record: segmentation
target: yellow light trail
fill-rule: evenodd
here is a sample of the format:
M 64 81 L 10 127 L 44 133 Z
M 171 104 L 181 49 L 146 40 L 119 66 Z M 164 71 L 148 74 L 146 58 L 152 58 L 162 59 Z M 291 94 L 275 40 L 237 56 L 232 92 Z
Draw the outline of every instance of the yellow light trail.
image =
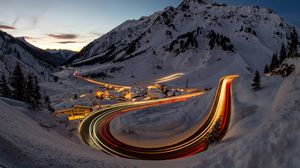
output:
M 126 89 L 130 89 L 131 87 L 132 86 L 127 86 L 119 85 L 108 83 L 102 82 L 87 78 L 85 78 L 79 75 L 77 71 L 76 70 L 73 74 L 73 76 L 83 80 L 87 82 L 103 86 L 107 88 L 113 88 L 124 89 L 122 90 Z M 174 74 L 159 78 L 159 79 L 154 80 L 154 83 L 160 84 L 161 83 L 169 82 L 177 79 L 183 76 L 185 74 L 183 73 L 176 73 Z M 150 87 L 152 86 L 147 86 Z
M 101 82 L 87 78 L 86 78 L 79 76 L 77 72 L 75 72 L 74 71 L 73 76 L 88 82 L 91 83 L 103 86 L 109 88 L 119 88 L 128 89 L 132 88 L 130 86 L 126 86 L 118 85 L 107 83 Z
M 155 83 L 163 83 L 175 80 L 179 78 L 185 74 L 183 73 L 174 73 L 176 74 L 169 75 L 155 80 Z

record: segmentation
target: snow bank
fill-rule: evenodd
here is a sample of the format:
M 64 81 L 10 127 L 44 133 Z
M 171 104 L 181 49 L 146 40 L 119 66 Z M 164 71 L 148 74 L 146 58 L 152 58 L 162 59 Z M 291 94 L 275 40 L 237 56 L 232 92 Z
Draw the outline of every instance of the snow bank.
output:
M 119 116 L 111 121 L 111 132 L 113 136 L 122 141 L 135 146 L 146 147 L 157 147 L 168 144 L 172 144 L 181 140 L 194 133 L 197 127 L 201 122 L 204 117 L 208 113 L 213 100 L 215 91 L 214 90 L 205 94 L 191 99 L 187 101 L 178 103 L 154 107 L 149 108 L 135 111 Z
M 255 92 L 251 89 L 252 76 L 243 76 L 235 82 L 233 86 L 234 106 L 234 114 L 229 132 L 224 139 L 219 144 L 212 146 L 206 151 L 188 158 L 169 161 L 149 162 L 145 161 L 137 163 L 143 167 L 205 167 L 209 168 L 220 167 L 270 167 L 274 168 L 279 167 L 298 167 L 300 155 L 299 151 L 300 146 L 299 137 L 300 118 L 299 107 L 300 101 L 299 97 L 300 93 L 300 75 L 290 77 L 282 82 L 282 78 L 278 77 L 262 77 L 263 90 Z M 142 119 L 137 117 L 133 119 L 134 114 L 139 112 L 134 112 L 126 116 L 126 120 L 131 120 L 131 122 L 142 121 Z M 129 123 L 122 121 L 122 117 L 115 120 L 115 124 L 124 122 L 121 127 L 128 127 Z M 139 130 L 140 128 L 148 129 L 140 123 L 135 129 Z M 139 116 L 148 115 L 140 113 L 147 111 L 140 111 Z M 135 136 L 133 135 L 128 135 L 127 140 Z M 153 123 L 159 123 L 158 120 Z
M 19 168 L 28 167 L 36 168 L 45 167 L 122 167 L 122 165 L 126 166 L 127 164 L 119 160 L 117 166 L 116 159 L 100 152 L 95 151 L 88 147 L 76 144 L 58 134 L 50 129 L 43 128 L 37 123 L 9 104 L 1 100 L 0 101 L 0 167 L 21 167 Z

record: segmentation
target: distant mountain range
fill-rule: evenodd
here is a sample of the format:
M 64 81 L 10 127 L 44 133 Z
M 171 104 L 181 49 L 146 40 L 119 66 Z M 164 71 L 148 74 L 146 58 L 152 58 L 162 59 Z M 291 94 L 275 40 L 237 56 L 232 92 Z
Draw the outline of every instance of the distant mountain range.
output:
M 59 62 L 57 64 L 61 65 L 65 63 L 68 59 L 73 58 L 71 57 L 77 53 L 75 52 L 70 50 L 58 49 L 60 50 L 52 49 L 46 49 L 46 51 L 54 55 L 58 58 L 59 58 Z
M 24 70 L 24 71 L 28 73 L 32 73 L 36 75 L 42 76 L 53 71 L 55 67 L 63 64 L 70 56 L 75 53 L 71 51 L 49 51 L 43 50 L 34 46 L 29 43 L 23 38 L 16 38 L 4 32 L 0 31 L 0 66 L 1 74 L 11 74 L 14 69 L 16 63 L 19 63 Z

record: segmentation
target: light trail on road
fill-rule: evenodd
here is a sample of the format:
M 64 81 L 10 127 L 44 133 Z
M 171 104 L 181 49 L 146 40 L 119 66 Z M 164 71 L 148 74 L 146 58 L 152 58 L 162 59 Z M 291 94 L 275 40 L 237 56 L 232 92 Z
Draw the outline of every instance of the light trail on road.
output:
M 172 81 L 181 77 L 185 74 L 183 73 L 174 73 L 176 74 L 169 75 L 155 80 L 155 83 L 163 83 Z
M 222 78 L 219 83 L 213 103 L 209 112 L 203 123 L 199 124 L 196 131 L 190 136 L 171 145 L 162 145 L 161 147 L 149 148 L 143 148 L 126 144 L 113 137 L 110 131 L 110 122 L 116 117 L 130 111 L 136 110 L 159 105 L 183 101 L 195 96 L 201 95 L 204 92 L 200 92 L 163 99 L 117 104 L 95 112 L 87 116 L 80 124 L 79 131 L 82 141 L 86 144 L 92 147 L 103 151 L 114 156 L 136 159 L 149 160 L 162 160 L 182 158 L 190 156 L 206 150 L 210 144 L 208 136 L 213 134 L 212 132 L 216 133 L 213 138 L 219 141 L 224 137 L 227 132 L 229 125 L 231 113 L 231 85 L 233 80 L 239 76 L 237 75 L 229 75 Z
M 76 72 L 75 73 L 74 71 L 73 76 L 83 80 L 87 82 L 103 86 L 109 88 L 107 87 L 118 88 L 128 89 L 132 88 L 130 86 L 126 86 L 118 85 L 107 83 L 97 81 L 92 79 L 86 78 L 85 78 L 81 76 Z
M 74 72 L 73 75 L 75 77 L 83 80 L 87 82 L 99 85 L 106 87 L 118 88 L 129 89 L 132 87 L 130 86 L 125 86 L 113 84 L 97 81 L 92 79 L 83 77 L 81 76 L 76 72 Z M 177 73 L 163 77 L 154 80 L 154 83 L 158 83 L 159 84 L 172 81 L 181 77 L 185 74 L 183 73 Z

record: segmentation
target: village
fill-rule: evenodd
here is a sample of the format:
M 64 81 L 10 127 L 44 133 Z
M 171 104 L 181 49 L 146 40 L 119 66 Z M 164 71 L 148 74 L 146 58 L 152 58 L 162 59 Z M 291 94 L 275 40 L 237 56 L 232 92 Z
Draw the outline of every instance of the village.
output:
M 89 93 L 78 95 L 80 96 L 75 95 L 75 97 L 71 100 L 76 99 L 76 103 L 71 104 L 67 107 L 61 108 L 57 108 L 53 114 L 53 115 L 58 121 L 63 122 L 78 120 L 82 119 L 87 115 L 91 113 L 96 110 L 104 108 L 114 104 L 128 102 L 133 102 L 150 100 L 159 99 L 181 95 L 198 91 L 197 89 L 187 88 L 175 88 L 160 84 L 156 83 L 149 86 L 140 86 L 136 85 L 131 87 L 117 87 L 109 85 L 105 85 L 97 88 Z M 89 80 L 88 78 L 83 80 Z

